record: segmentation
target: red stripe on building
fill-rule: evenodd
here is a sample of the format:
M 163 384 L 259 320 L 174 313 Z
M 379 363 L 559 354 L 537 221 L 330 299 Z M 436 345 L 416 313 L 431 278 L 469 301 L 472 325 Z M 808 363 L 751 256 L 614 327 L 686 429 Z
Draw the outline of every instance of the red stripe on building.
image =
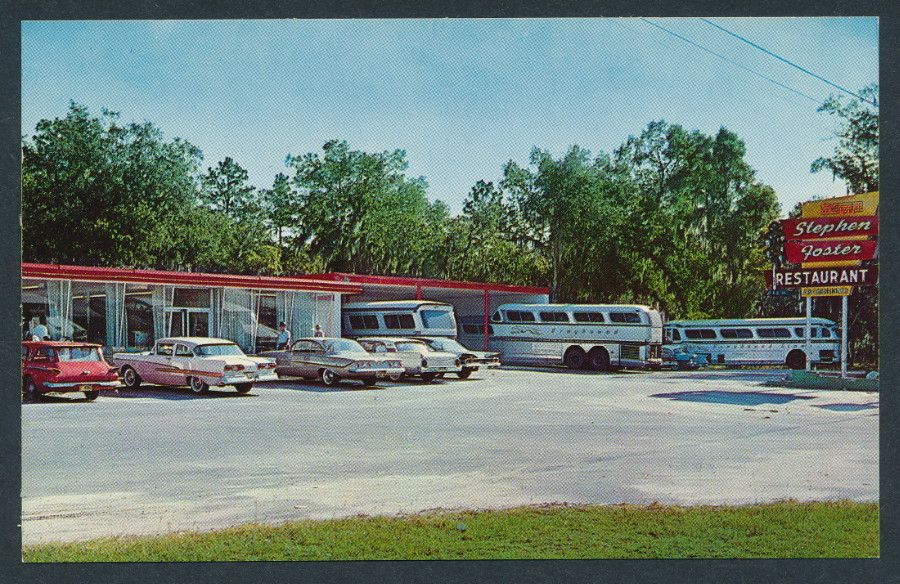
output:
M 337 272 L 332 272 L 298 277 L 349 283 L 420 288 L 456 289 L 529 294 L 549 294 L 549 289 L 544 287 L 522 286 L 504 284 L 422 278 L 341 273 Z
M 336 292 L 348 294 L 358 294 L 362 292 L 362 286 L 329 278 L 286 276 L 256 276 L 151 270 L 27 263 L 21 263 L 22 278 L 46 279 L 60 279 L 107 282 L 123 282 L 174 285 L 287 290 Z

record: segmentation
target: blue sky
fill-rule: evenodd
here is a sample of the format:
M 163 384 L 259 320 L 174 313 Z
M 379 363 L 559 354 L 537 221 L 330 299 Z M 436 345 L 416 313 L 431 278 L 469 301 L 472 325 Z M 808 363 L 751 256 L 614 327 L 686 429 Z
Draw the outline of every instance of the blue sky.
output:
M 749 160 L 761 181 L 774 187 L 785 209 L 816 195 L 843 194 L 844 186 L 826 173 L 809 174 L 811 161 L 834 150 L 836 121 L 815 111 L 818 104 L 741 70 L 636 19 L 334 20 L 29 22 L 22 25 L 22 134 L 30 135 L 39 119 L 63 116 L 71 99 L 98 113 L 102 107 L 121 112 L 124 121 L 152 121 L 168 136 L 184 138 L 204 150 L 204 167 L 230 156 L 247 169 L 254 185 L 266 188 L 284 167 L 285 155 L 317 151 L 329 138 L 347 139 L 353 148 L 373 151 L 406 149 L 411 175 L 427 177 L 430 197 L 443 200 L 457 213 L 469 189 L 479 179 L 498 181 L 503 163 L 511 159 L 525 163 L 533 145 L 561 154 L 571 144 L 609 152 L 656 118 L 713 134 L 723 124 L 746 141 Z M 867 18 L 715 18 L 719 23 L 853 91 L 878 79 L 878 21 Z M 834 89 L 695 19 L 652 19 L 660 24 L 822 102 Z

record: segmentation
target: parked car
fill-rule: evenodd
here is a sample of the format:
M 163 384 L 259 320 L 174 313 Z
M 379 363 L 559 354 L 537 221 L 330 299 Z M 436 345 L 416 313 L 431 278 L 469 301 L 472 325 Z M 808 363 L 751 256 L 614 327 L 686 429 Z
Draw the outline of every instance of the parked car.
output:
M 264 356 L 274 358 L 277 364 L 276 371 L 279 375 L 288 375 L 311 379 L 320 378 L 325 385 L 334 386 L 344 379 L 357 379 L 367 386 L 376 385 L 376 380 L 401 375 L 403 371 L 400 361 L 392 355 L 386 358 L 375 358 L 354 340 L 339 338 L 316 338 L 297 339 L 288 350 L 270 351 L 260 354 Z
M 88 401 L 96 399 L 100 391 L 114 389 L 119 385 L 117 369 L 106 362 L 100 350 L 100 345 L 78 342 L 27 341 L 22 343 L 23 399 L 27 401 L 37 401 L 42 394 L 57 392 L 83 392 Z
M 418 340 L 403 338 L 375 337 L 365 337 L 357 340 L 369 353 L 388 353 L 392 357 L 399 358 L 403 366 L 403 373 L 392 378 L 395 382 L 405 376 L 420 376 L 425 382 L 430 382 L 446 373 L 458 373 L 461 369 L 460 359 L 454 354 L 435 350 L 426 343 Z
M 467 379 L 472 373 L 481 369 L 499 368 L 501 364 L 498 352 L 477 351 L 469 349 L 456 340 L 442 337 L 414 337 L 414 340 L 419 340 L 425 343 L 434 350 L 446 352 L 456 355 L 459 359 L 461 364 L 461 369 L 456 375 L 461 379 Z
M 233 385 L 239 393 L 249 392 L 254 382 L 277 380 L 275 360 L 266 358 L 246 356 L 237 344 L 224 339 L 201 337 L 174 337 L 157 340 L 152 350 L 138 353 L 114 353 L 113 363 L 118 367 L 127 388 L 138 388 L 143 382 L 171 386 L 187 386 L 196 393 L 207 393 L 210 386 L 222 386 Z

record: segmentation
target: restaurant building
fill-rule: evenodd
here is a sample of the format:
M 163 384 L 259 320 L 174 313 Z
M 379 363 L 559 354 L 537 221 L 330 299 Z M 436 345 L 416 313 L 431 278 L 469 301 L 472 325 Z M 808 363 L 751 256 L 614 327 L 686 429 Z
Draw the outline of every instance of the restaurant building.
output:
M 294 338 L 311 336 L 316 323 L 321 326 L 326 336 L 341 336 L 341 306 L 345 299 L 360 300 L 425 299 L 452 303 L 460 320 L 460 333 L 464 327 L 482 327 L 493 308 L 504 302 L 546 302 L 547 289 L 471 282 L 332 273 L 286 277 L 236 275 L 22 263 L 22 337 L 26 339 L 38 324 L 45 324 L 51 339 L 67 339 L 98 343 L 110 351 L 139 351 L 151 348 L 156 339 L 168 336 L 208 336 L 230 339 L 251 353 L 274 348 L 279 322 L 285 322 Z

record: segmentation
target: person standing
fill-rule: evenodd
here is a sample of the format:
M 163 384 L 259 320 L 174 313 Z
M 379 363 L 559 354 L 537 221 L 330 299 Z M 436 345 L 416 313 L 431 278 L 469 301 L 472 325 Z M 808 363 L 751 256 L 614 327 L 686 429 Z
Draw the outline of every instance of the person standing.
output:
M 291 334 L 289 330 L 287 330 L 285 322 L 280 322 L 279 327 L 279 332 L 276 343 L 276 350 L 288 349 L 290 345 L 291 339 Z
M 325 337 L 324 332 L 319 324 L 316 324 L 314 328 L 314 337 Z
M 32 330 L 32 336 L 37 338 L 37 340 L 49 340 L 49 331 L 46 325 L 46 321 L 45 317 L 40 317 L 39 324 L 35 325 Z

